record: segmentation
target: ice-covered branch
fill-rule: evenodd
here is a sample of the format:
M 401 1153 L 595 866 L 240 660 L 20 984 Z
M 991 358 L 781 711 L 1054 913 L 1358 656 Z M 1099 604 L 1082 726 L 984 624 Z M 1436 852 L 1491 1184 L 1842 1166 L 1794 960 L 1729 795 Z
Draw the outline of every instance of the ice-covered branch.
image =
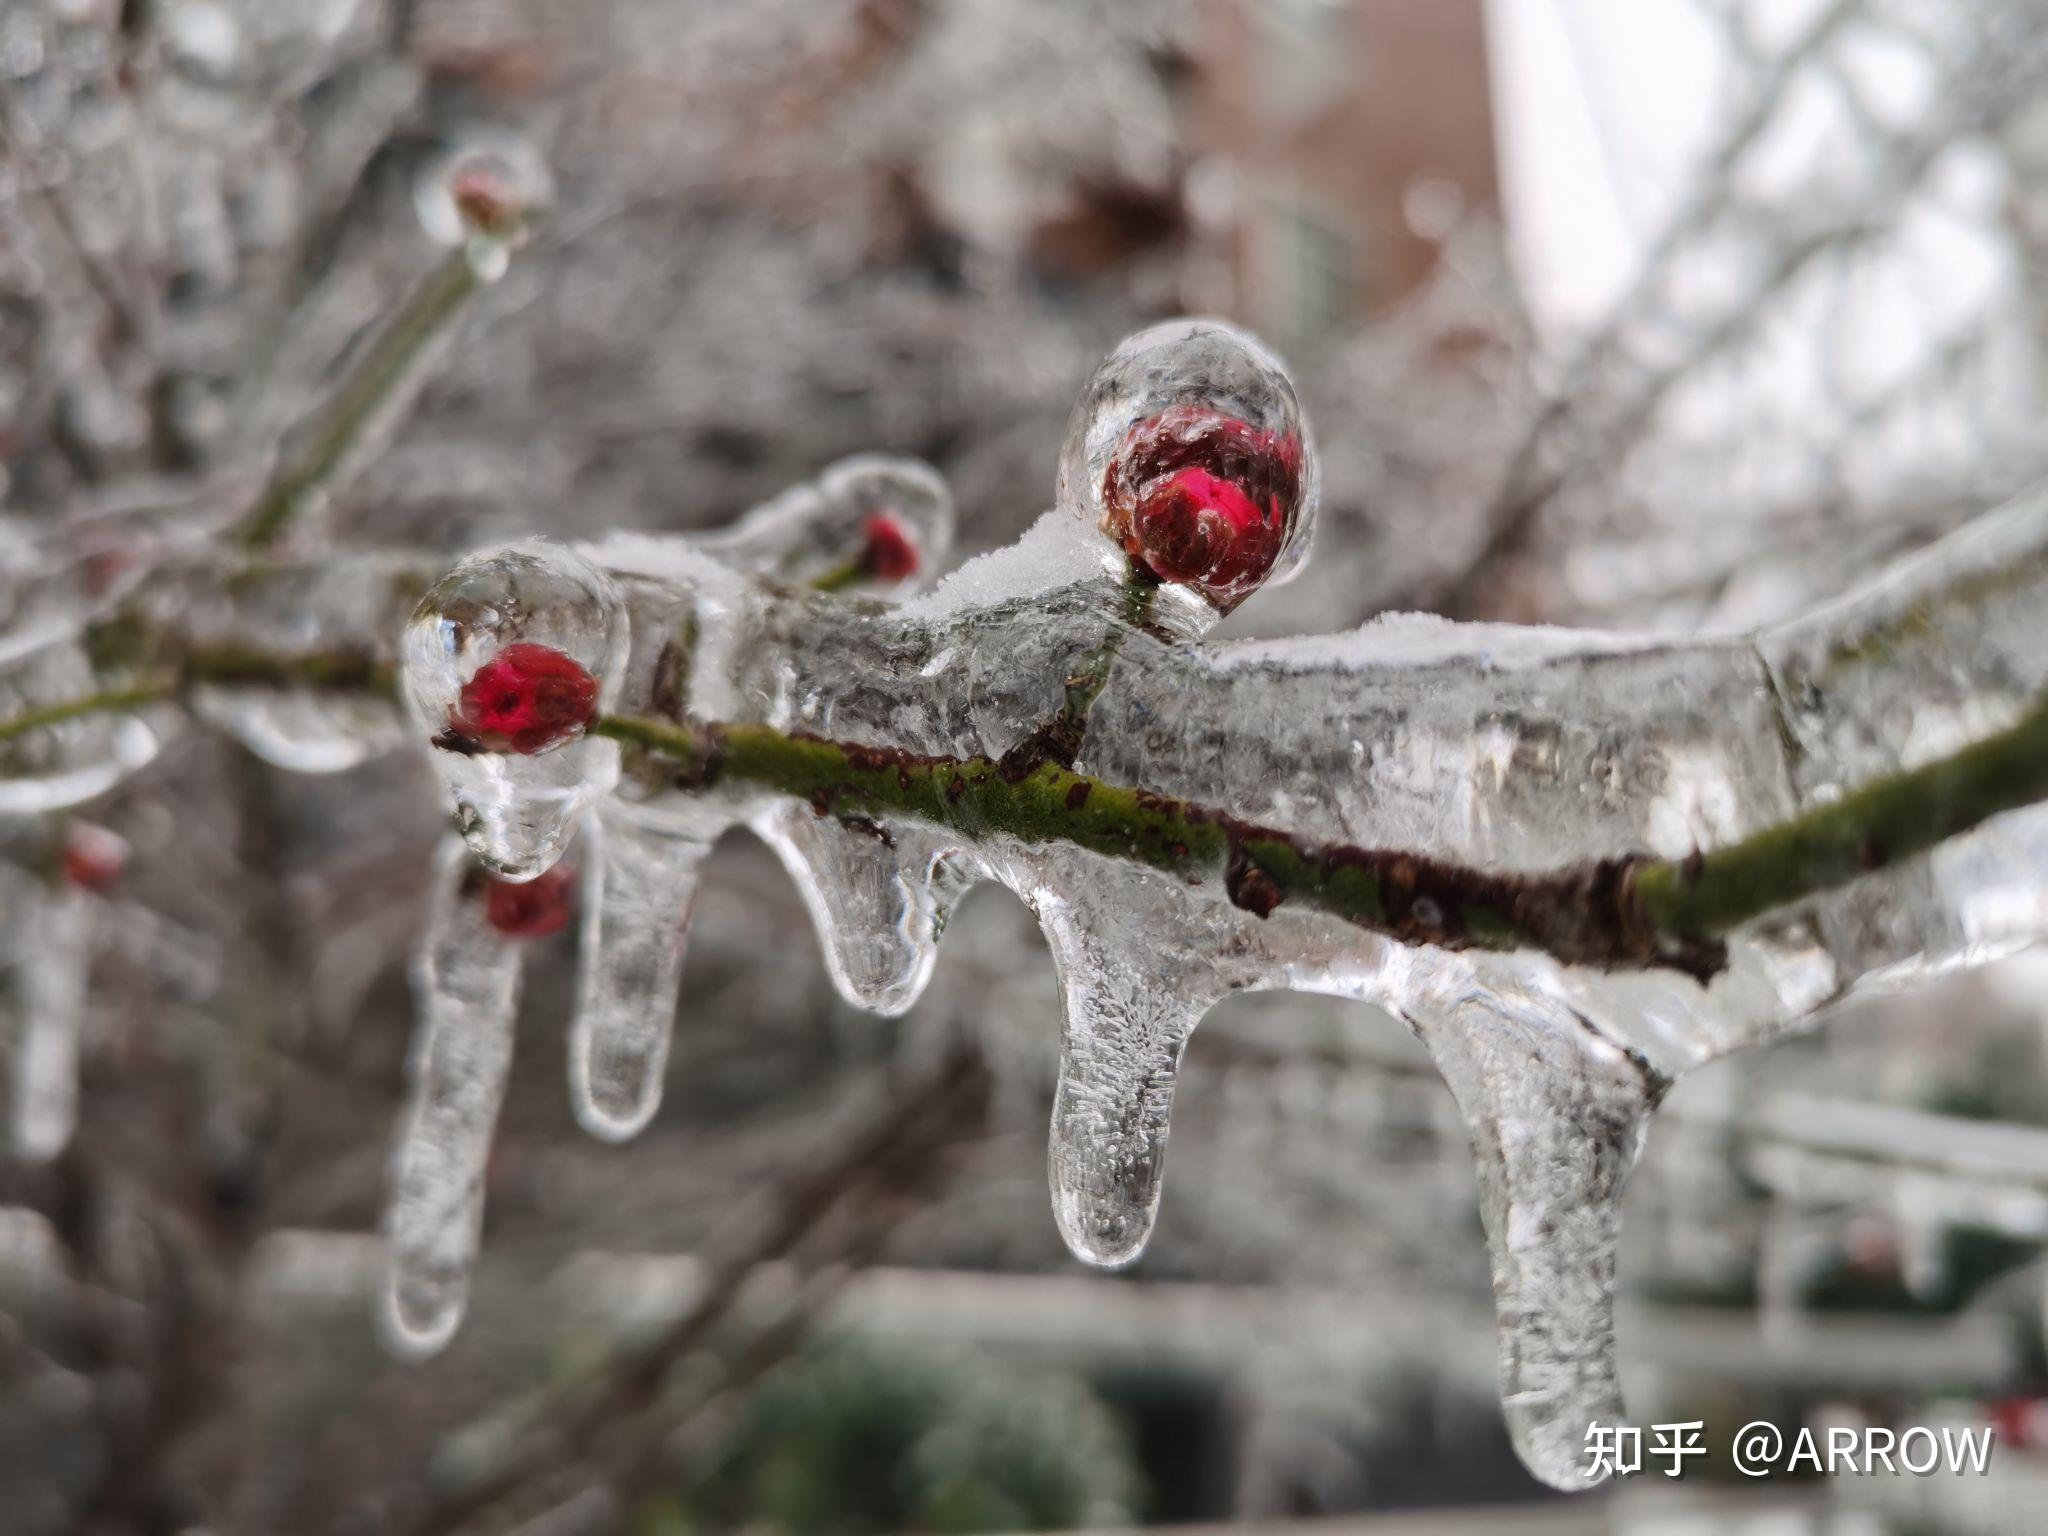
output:
M 1749 637 L 1654 639 L 1384 618 L 1349 636 L 1218 646 L 1197 643 L 1207 624 L 1299 559 L 1315 491 L 1315 455 L 1285 376 L 1256 343 L 1214 324 L 1183 321 L 1136 337 L 1106 363 L 1074 412 L 1054 510 L 1016 546 L 968 565 L 931 594 L 894 608 L 765 585 L 693 550 L 525 545 L 473 558 L 428 595 L 405 640 L 405 691 L 478 857 L 512 880 L 547 870 L 589 818 L 708 843 L 734 823 L 761 831 L 796 870 L 848 998 L 893 1013 L 917 996 L 954 900 L 977 877 L 1009 885 L 1039 913 L 1060 979 L 1066 1020 L 1050 1162 L 1056 1217 L 1077 1255 L 1115 1265 L 1142 1251 L 1157 1208 L 1175 1072 L 1194 1024 L 1227 992 L 1281 986 L 1371 999 L 1410 1021 L 1436 1057 L 1473 1129 L 1503 1325 L 1502 1379 L 1517 1444 L 1539 1475 L 1573 1485 L 1586 1424 L 1616 1415 L 1611 1279 L 1619 1197 L 1650 1111 L 1679 1072 L 1804 1021 L 1860 983 L 1992 954 L 2048 931 L 2039 811 L 2048 670 L 2032 640 L 2048 598 L 2048 502 L 2032 501 L 1986 519 L 1829 610 Z M 638 1003 L 666 1029 L 673 972 L 652 967 Z M 601 892 L 599 914 L 647 902 L 630 880 Z M 1142 613 L 1130 611 L 1131 572 L 1155 585 Z
M 514 140 L 495 147 L 471 146 L 455 152 L 420 188 L 421 215 L 429 230 L 453 248 L 423 280 L 351 364 L 340 384 L 307 421 L 288 436 L 263 490 L 238 529 L 239 542 L 252 549 L 265 549 L 332 488 L 376 424 L 395 416 L 422 382 L 435 344 L 444 337 L 480 287 L 501 277 L 548 194 L 547 177 L 537 158 Z
M 1062 842 L 1192 880 L 1222 879 L 1233 902 L 1262 917 L 1291 899 L 1405 942 L 1453 948 L 1539 949 L 1569 963 L 1609 966 L 1667 965 L 1708 978 L 1727 962 L 1719 938 L 1747 921 L 1919 854 L 1999 813 L 2048 799 L 2048 703 L 2007 730 L 1911 771 L 1890 775 L 1730 845 L 1676 859 L 1638 856 L 1525 874 L 1496 874 L 1406 851 L 1304 843 L 1282 830 L 1243 822 L 1227 811 L 1089 777 L 1050 761 L 919 756 L 750 725 L 728 726 L 613 716 L 597 719 L 590 731 L 670 761 L 678 790 L 709 790 L 724 780 L 803 799 L 820 814 L 861 822 L 896 814 L 972 836 L 1000 834 L 1027 843 Z

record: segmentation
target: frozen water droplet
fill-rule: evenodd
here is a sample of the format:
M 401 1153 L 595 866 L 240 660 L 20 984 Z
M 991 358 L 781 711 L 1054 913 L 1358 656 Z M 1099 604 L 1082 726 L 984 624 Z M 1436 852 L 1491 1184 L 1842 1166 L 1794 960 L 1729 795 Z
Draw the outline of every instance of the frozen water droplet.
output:
M 415 209 L 425 232 L 440 245 L 464 248 L 477 276 L 490 283 L 503 275 L 512 251 L 525 242 L 535 219 L 552 200 L 553 184 L 546 163 L 531 141 L 518 134 L 495 130 L 469 133 L 429 164 L 415 186 Z
M 642 1130 L 658 1109 L 678 1000 L 677 992 L 700 866 L 712 841 L 651 821 L 629 804 L 609 799 L 586 825 L 583 857 L 590 889 L 584 912 L 578 1010 L 570 1034 L 571 1105 L 584 1128 L 605 1141 L 623 1141 Z
M 1067 898 L 1040 889 L 1032 895 L 1051 949 L 1062 994 L 1063 1026 L 1058 1083 L 1052 1115 L 1048 1167 L 1055 1217 L 1068 1249 L 1087 1263 L 1114 1268 L 1137 1260 L 1149 1240 L 1159 1205 L 1176 1074 L 1188 1039 L 1213 998 L 1196 989 L 1186 957 L 1145 943 L 1133 943 L 1109 913 L 1092 913 Z
M 10 1141 L 18 1158 L 42 1162 L 60 1153 L 70 1141 L 76 1117 L 79 1050 L 93 931 L 93 901 L 80 888 L 52 888 L 37 879 L 20 882 L 9 923 L 15 973 L 12 988 L 0 988 L 0 996 L 11 999 L 12 1020 Z
M 1307 550 L 1318 493 L 1318 469 L 1312 440 L 1285 367 L 1256 339 L 1219 321 L 1178 319 L 1130 337 L 1098 367 L 1077 401 L 1068 424 L 1059 468 L 1059 507 L 1107 534 L 1134 562 L 1173 589 L 1190 592 L 1225 613 L 1264 584 L 1284 581 L 1297 570 Z
M 627 614 L 610 579 L 587 560 L 558 545 L 538 540 L 488 552 L 466 561 L 423 598 L 402 640 L 404 689 L 415 722 L 435 747 L 434 763 L 453 799 L 465 837 L 479 860 L 510 879 L 532 879 L 561 855 L 583 813 L 617 783 L 619 756 L 616 745 L 585 733 L 617 686 L 627 650 Z
M 1439 1013 L 1423 1013 L 1422 1033 L 1471 1128 L 1498 1312 L 1501 1388 L 1505 1415 L 1518 1454 L 1533 1475 L 1566 1490 L 1588 1487 L 1587 1426 L 1624 1422 L 1615 1355 L 1613 1300 L 1622 1193 L 1653 1101 L 1644 1068 L 1554 1001 L 1503 992 L 1468 996 Z
M 936 961 L 938 941 L 955 900 L 974 876 L 953 854 L 953 840 L 909 825 L 851 825 L 831 817 L 820 818 L 805 804 L 779 804 L 754 819 L 754 830 L 777 851 L 804 898 L 825 951 L 831 975 L 842 995 L 854 1005 L 892 1018 L 907 1011 L 922 993 Z
M 387 1220 L 389 1262 L 383 1319 L 389 1338 L 404 1353 L 423 1356 L 439 1351 L 453 1334 L 463 1313 L 481 1229 L 486 1163 L 510 1067 L 521 967 L 519 944 L 492 928 L 464 847 L 451 839 L 439 854 L 427 936 L 415 977 L 420 1010 L 410 1107 L 397 1153 Z

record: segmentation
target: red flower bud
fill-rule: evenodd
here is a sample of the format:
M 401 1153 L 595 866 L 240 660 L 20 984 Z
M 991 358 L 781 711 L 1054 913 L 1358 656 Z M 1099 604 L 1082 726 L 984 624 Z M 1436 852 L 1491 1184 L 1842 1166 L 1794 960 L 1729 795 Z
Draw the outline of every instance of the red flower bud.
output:
M 1105 524 L 1135 562 L 1161 581 L 1193 587 L 1221 611 L 1228 612 L 1259 587 L 1279 559 L 1293 529 L 1301 488 L 1302 444 L 1296 435 L 1259 429 L 1242 420 L 1202 406 L 1180 404 L 1136 424 L 1126 435 L 1103 478 Z
M 532 881 L 517 883 L 490 877 L 485 890 L 486 920 L 497 933 L 512 939 L 537 939 L 557 933 L 567 926 L 573 913 L 576 878 L 574 871 L 564 864 L 558 864 Z
M 520 642 L 505 647 L 463 685 L 458 708 L 450 712 L 449 729 L 471 748 L 532 755 L 580 735 L 595 718 L 598 686 L 592 675 L 566 653 L 538 643 Z
M 473 154 L 459 163 L 450 174 L 449 195 L 466 228 L 488 238 L 504 238 L 517 233 L 528 211 L 520 195 L 515 174 L 503 161 L 486 154 Z
M 887 512 L 871 514 L 863 524 L 863 546 L 859 561 L 861 575 L 883 583 L 899 582 L 916 574 L 921 564 L 920 552 L 913 536 L 900 520 Z
M 84 822 L 73 822 L 68 827 L 62 855 L 62 874 L 67 883 L 79 889 L 104 894 L 117 884 L 124 870 L 129 851 L 126 842 L 116 834 L 104 828 Z

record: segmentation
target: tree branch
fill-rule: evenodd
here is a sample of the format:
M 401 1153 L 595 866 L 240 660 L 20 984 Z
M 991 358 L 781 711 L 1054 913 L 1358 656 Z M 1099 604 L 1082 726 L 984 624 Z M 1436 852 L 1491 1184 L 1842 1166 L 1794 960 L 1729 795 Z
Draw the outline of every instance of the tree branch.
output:
M 1231 903 L 1262 918 L 1291 900 L 1401 942 L 1455 949 L 1542 950 L 1567 963 L 1614 968 L 1669 966 L 1706 981 L 1726 965 L 1724 935 L 1750 920 L 1921 853 L 1997 814 L 2048 798 L 2048 701 L 2039 702 L 2013 727 L 1927 765 L 1872 781 L 1849 794 L 1719 848 L 1673 860 L 1639 854 L 1523 874 L 1494 873 L 1406 851 L 1312 843 L 1211 807 L 1078 773 L 1050 759 L 926 756 L 751 725 L 705 725 L 617 715 L 599 719 L 592 732 L 673 763 L 672 782 L 686 792 L 734 782 L 806 799 L 818 813 L 871 823 L 877 812 L 894 813 L 977 836 L 994 832 L 1030 844 L 1061 842 L 1193 880 L 1222 879 Z
M 235 535 L 246 548 L 261 549 L 271 545 L 330 483 L 382 409 L 398 396 L 432 341 L 446 331 L 482 283 L 466 247 L 449 253 L 411 295 L 349 370 L 341 385 L 313 415 L 302 447 L 283 451 L 264 489 Z
M 364 693 L 395 699 L 395 675 L 392 663 L 367 653 L 346 648 L 274 655 L 249 646 L 197 645 L 178 648 L 174 656 L 133 672 L 131 680 L 95 693 L 28 709 L 0 718 L 0 744 L 40 730 L 97 714 L 128 712 L 177 700 L 192 687 L 203 684 L 306 688 L 330 692 Z

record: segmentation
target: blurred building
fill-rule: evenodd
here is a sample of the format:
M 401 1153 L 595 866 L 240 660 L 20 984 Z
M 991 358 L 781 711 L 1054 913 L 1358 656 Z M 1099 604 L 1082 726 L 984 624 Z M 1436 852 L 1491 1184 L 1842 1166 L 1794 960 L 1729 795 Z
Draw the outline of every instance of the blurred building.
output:
M 1215 236 L 1227 274 L 1225 306 L 1285 346 L 1297 347 L 1360 317 L 1382 311 L 1427 279 L 1442 235 L 1466 213 L 1500 208 L 1483 0 L 1230 0 L 1217 7 L 1194 67 L 1192 137 L 1207 155 L 1194 184 L 1198 216 Z

